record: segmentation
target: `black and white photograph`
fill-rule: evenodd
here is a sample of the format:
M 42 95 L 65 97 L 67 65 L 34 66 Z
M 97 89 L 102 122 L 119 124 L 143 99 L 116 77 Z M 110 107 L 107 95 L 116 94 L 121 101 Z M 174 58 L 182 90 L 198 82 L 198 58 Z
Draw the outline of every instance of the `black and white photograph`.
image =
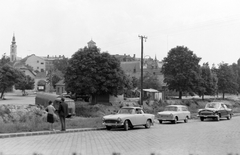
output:
M 0 0 L 0 130 L 0 155 L 240 155 L 240 4 L 240 0 L 67 0 Z

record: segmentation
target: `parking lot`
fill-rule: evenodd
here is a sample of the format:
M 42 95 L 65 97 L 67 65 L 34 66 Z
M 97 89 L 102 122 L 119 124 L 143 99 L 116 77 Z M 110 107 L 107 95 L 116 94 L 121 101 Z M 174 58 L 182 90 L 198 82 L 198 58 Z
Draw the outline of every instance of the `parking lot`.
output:
M 150 155 L 151 153 L 155 153 L 155 155 L 208 155 L 226 155 L 231 154 L 233 155 L 240 154 L 240 116 L 235 116 L 230 121 L 224 119 L 218 122 L 209 120 L 202 122 L 198 120 L 190 120 L 189 123 L 183 123 L 173 124 L 167 123 L 161 124 L 157 123 L 149 129 L 145 129 L 144 127 L 139 127 L 125 132 L 123 129 L 114 129 L 109 131 L 105 130 L 91 131 L 71 133 L 67 133 L 46 135 L 32 136 L 24 137 L 6 138 L 0 139 L 0 149 L 1 155 L 24 154 L 32 155 L 35 153 L 45 155 L 57 155 L 62 154 L 62 155 L 75 153 L 83 155 L 112 155 L 113 151 L 122 155 Z

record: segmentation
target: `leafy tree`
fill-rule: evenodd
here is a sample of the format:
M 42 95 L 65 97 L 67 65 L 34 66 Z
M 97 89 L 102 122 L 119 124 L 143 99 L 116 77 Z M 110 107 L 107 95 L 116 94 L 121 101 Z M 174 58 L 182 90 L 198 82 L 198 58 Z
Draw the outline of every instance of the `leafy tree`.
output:
M 53 74 L 52 79 L 52 83 L 54 90 L 56 86 L 56 85 L 62 78 L 57 75 L 58 74 Z
M 0 66 L 4 66 L 2 65 L 6 64 L 10 62 L 10 58 L 6 56 L 5 52 L 3 56 L 2 54 L 2 58 L 0 60 Z
M 216 78 L 215 74 L 213 74 L 208 64 L 209 63 L 204 63 L 202 67 L 201 65 L 201 70 L 200 75 L 201 73 L 201 78 L 199 82 L 198 89 L 198 95 L 203 97 L 201 98 L 204 99 L 204 95 L 213 95 L 215 93 L 216 89 L 216 85 L 217 83 L 215 82 L 215 78 Z
M 27 77 L 24 73 L 20 72 L 19 73 L 18 72 L 19 76 L 17 83 L 15 85 L 15 89 L 17 89 L 22 90 L 23 94 L 24 97 L 26 94 L 25 90 L 30 89 L 30 90 L 34 88 L 34 84 L 35 82 L 33 78 L 31 78 L 28 74 Z
M 57 59 L 53 61 L 53 69 L 54 71 L 58 70 L 62 72 L 64 75 L 66 72 L 66 71 L 68 63 L 68 58 L 65 58 L 63 55 L 62 59 Z
M 150 88 L 158 90 L 161 89 L 161 85 L 159 79 L 157 78 L 158 77 L 149 72 L 146 72 L 146 74 L 144 74 L 143 79 L 143 89 L 148 89 Z M 141 89 L 141 84 L 139 79 L 139 86 Z
M 124 96 L 127 97 L 137 97 L 139 96 L 137 92 L 136 91 L 138 87 L 139 83 L 139 82 L 138 78 L 137 78 L 133 76 L 134 77 L 128 76 L 127 75 L 128 81 L 125 83 L 129 82 L 128 83 L 124 90 Z
M 240 86 L 240 60 L 239 58 L 237 64 L 233 63 L 231 66 L 235 75 L 236 76 L 238 85 Z M 237 92 L 239 93 L 240 92 L 240 88 L 239 86 Z
M 138 87 L 139 81 L 139 79 L 133 76 L 132 79 L 132 87 L 134 88 Z
M 50 87 L 52 87 L 49 89 L 55 88 L 53 89 L 55 89 L 57 83 L 62 79 L 63 79 L 63 77 L 62 73 L 59 73 L 60 71 L 59 72 L 51 70 L 49 70 L 47 75 L 47 79 L 46 80 L 49 85 L 50 83 Z
M 12 87 L 19 79 L 19 73 L 18 75 L 19 71 L 16 69 L 15 69 L 9 65 L 8 64 L 4 64 L 6 65 L 0 66 L 0 88 L 1 96 L 0 98 L 3 98 L 4 92 L 5 92 L 7 88 Z
M 223 100 L 225 96 L 225 93 L 236 93 L 238 88 L 237 80 L 236 75 L 235 75 L 233 70 L 232 67 L 231 67 L 226 63 L 221 63 L 219 66 L 218 70 L 217 68 L 218 84 L 218 91 L 223 93 Z
M 164 58 L 163 62 L 164 62 L 162 69 L 165 78 L 164 81 L 167 85 L 169 90 L 174 90 L 179 92 L 179 97 L 181 100 L 182 96 L 182 93 L 185 92 L 192 94 L 196 91 L 197 91 L 196 87 L 198 84 L 200 78 L 200 66 L 198 65 L 201 58 L 198 57 L 191 51 L 186 47 L 182 46 L 176 46 L 178 47 L 172 49 L 168 52 L 168 56 Z
M 69 61 L 65 76 L 65 82 L 66 90 L 73 93 L 81 94 L 85 94 L 92 95 L 93 99 L 92 102 L 95 103 L 95 99 L 96 95 L 103 94 L 118 95 L 116 94 L 122 93 L 124 88 L 128 85 L 128 81 L 125 75 L 120 66 L 120 62 L 113 56 L 108 53 L 100 53 L 100 50 L 96 47 L 88 48 L 87 47 L 78 50 L 72 57 Z

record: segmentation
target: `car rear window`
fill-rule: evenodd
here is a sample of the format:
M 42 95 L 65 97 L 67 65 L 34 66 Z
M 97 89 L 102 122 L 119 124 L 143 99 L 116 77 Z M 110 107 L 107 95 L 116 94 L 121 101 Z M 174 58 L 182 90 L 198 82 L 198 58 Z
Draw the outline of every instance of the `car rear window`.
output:
M 178 108 L 173 106 L 167 106 L 164 111 L 177 111 Z

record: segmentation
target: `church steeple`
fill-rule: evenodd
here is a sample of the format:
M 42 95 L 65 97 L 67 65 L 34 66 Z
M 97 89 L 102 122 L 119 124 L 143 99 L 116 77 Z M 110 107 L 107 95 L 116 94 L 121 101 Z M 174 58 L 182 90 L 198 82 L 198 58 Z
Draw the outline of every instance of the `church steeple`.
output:
M 15 34 L 13 34 L 12 43 L 12 44 L 16 44 L 15 38 Z
M 12 62 L 16 61 L 17 55 L 17 47 L 15 38 L 15 34 L 13 34 L 12 43 L 10 46 L 10 62 Z

